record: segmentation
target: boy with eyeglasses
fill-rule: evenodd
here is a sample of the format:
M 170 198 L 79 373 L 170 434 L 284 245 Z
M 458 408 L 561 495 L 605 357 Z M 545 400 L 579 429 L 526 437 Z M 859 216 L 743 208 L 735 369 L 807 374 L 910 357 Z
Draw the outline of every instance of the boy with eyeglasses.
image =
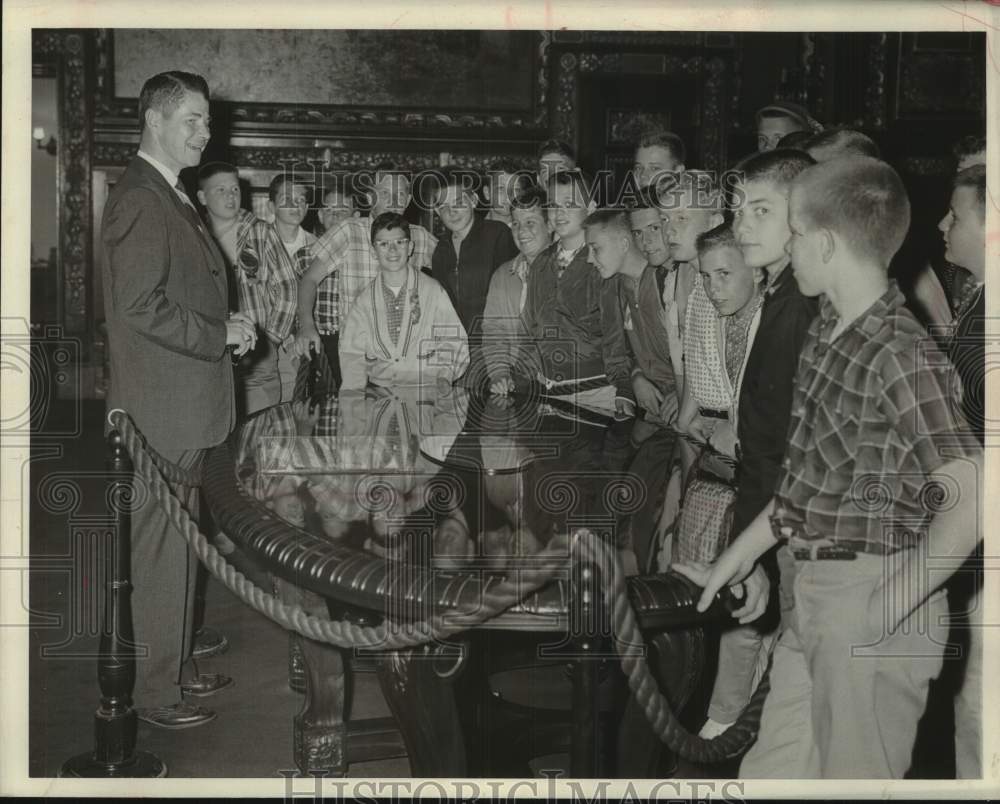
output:
M 371 247 L 380 272 L 359 294 L 352 305 L 341 334 L 339 352 L 343 389 L 363 389 L 368 382 L 381 387 L 450 384 L 463 375 L 469 363 L 468 337 L 442 285 L 411 264 L 414 247 L 411 237 L 411 225 L 398 213 L 387 212 L 377 217 L 371 226 Z

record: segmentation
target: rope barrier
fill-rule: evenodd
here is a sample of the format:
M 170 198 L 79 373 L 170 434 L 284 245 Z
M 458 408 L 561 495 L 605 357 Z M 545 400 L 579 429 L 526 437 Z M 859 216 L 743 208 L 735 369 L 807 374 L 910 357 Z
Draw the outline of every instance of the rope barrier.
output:
M 126 412 L 116 408 L 107 417 L 121 431 L 125 447 L 132 458 L 137 475 L 145 480 L 159 505 L 213 575 L 252 608 L 285 628 L 311 639 L 344 649 L 373 648 L 396 650 L 411 648 L 452 636 L 486 622 L 550 582 L 557 570 L 566 570 L 567 535 L 556 537 L 537 557 L 537 562 L 483 591 L 481 600 L 413 623 L 387 622 L 377 626 L 363 626 L 347 621 L 338 621 L 305 612 L 299 605 L 287 605 L 246 578 L 221 555 L 199 529 L 167 483 L 167 478 L 189 475 L 161 458 L 157 460 Z M 568 544 L 570 559 L 589 560 L 613 571 L 600 573 L 606 600 L 613 600 L 613 633 L 617 653 L 630 688 L 657 737 L 675 752 L 692 761 L 712 764 L 740 754 L 756 737 L 762 705 L 770 687 L 767 672 L 739 718 L 726 732 L 709 741 L 688 732 L 678 720 L 665 696 L 661 693 L 646 660 L 642 634 L 625 585 L 625 578 L 617 552 L 592 532 L 580 528 Z M 182 485 L 201 485 L 199 481 Z

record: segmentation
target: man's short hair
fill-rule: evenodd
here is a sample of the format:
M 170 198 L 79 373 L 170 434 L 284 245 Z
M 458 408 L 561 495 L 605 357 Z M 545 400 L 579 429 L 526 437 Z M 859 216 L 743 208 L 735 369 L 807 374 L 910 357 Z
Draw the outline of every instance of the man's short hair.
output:
M 739 250 L 739 246 L 732 227 L 729 223 L 723 223 L 699 235 L 696 240 L 696 247 L 699 258 L 713 249 L 727 247 Z
M 544 155 L 551 154 L 558 154 L 576 162 L 576 154 L 573 148 L 567 143 L 561 140 L 555 139 L 549 139 L 541 144 L 537 152 L 537 157 L 540 161 Z
M 952 152 L 956 162 L 960 162 L 985 151 L 987 143 L 985 135 L 971 134 L 963 137 L 956 142 L 952 148 Z
M 668 214 L 680 204 L 687 194 L 691 194 L 694 208 L 702 209 L 706 211 L 723 213 L 724 208 L 723 197 L 714 173 L 701 170 L 686 170 L 674 182 L 660 186 L 657 191 L 659 208 Z
M 302 177 L 282 171 L 274 176 L 268 186 L 268 194 L 269 200 L 273 203 L 277 203 L 278 196 L 285 184 L 299 185 L 305 187 L 307 183 Z
M 507 157 L 498 157 L 489 164 L 488 169 L 490 173 L 494 173 L 523 174 L 529 172 L 527 169 L 517 163 L 513 158 Z
M 157 110 L 166 117 L 173 113 L 183 101 L 185 94 L 189 92 L 201 94 L 206 101 L 210 100 L 209 88 L 205 79 L 198 74 L 181 71 L 168 71 L 153 76 L 144 83 L 140 92 L 138 115 L 141 129 L 145 127 L 145 115 L 148 110 L 153 109 Z
M 557 171 L 549 177 L 546 192 L 550 199 L 556 186 L 571 186 L 576 189 L 585 205 L 592 200 L 593 183 L 589 176 L 582 170 L 578 168 Z
M 519 192 L 517 192 L 512 201 L 512 209 L 525 209 L 540 208 L 543 212 L 546 206 L 548 197 L 547 194 L 543 188 L 536 184 L 532 183 Z
M 804 150 L 804 145 L 815 135 L 809 130 L 803 129 L 788 133 L 782 137 L 777 144 L 777 148 L 791 148 Z
M 401 214 L 393 212 L 384 212 L 374 219 L 371 225 L 370 235 L 371 241 L 374 245 L 377 234 L 383 231 L 399 228 L 403 231 L 406 238 L 410 238 L 410 226 L 408 222 Z
M 597 210 L 589 215 L 584 222 L 584 229 L 609 229 L 619 233 L 627 239 L 631 239 L 631 232 L 625 212 L 621 209 L 611 208 Z
M 652 147 L 661 147 L 667 149 L 678 164 L 684 163 L 686 156 L 686 149 L 683 140 L 673 132 L 661 130 L 648 131 L 640 137 L 637 148 Z
M 822 130 L 822 125 L 812 117 L 804 106 L 786 101 L 777 101 L 760 108 L 755 115 L 755 121 L 758 128 L 762 119 L 786 118 L 792 120 L 798 124 L 802 130 L 807 130 L 814 133 Z
M 323 176 L 316 187 L 316 205 L 321 206 L 324 202 L 326 196 L 331 193 L 336 193 L 346 199 L 350 200 L 352 204 L 356 203 L 351 178 L 347 175 L 328 174 Z
M 881 158 L 880 148 L 870 137 L 859 131 L 845 127 L 839 127 L 825 130 L 812 136 L 801 148 L 806 151 L 817 161 L 825 161 L 832 158 L 837 158 L 850 155 L 865 156 L 877 159 Z
M 408 183 L 408 185 L 412 183 L 411 175 L 409 171 L 399 166 L 397 163 L 390 160 L 382 160 L 376 164 L 373 172 L 375 184 L 377 183 L 386 175 L 398 176 L 404 178 Z
M 238 169 L 234 166 L 226 162 L 220 161 L 211 161 L 200 166 L 197 174 L 198 184 L 199 188 L 203 188 L 205 183 L 210 179 L 217 175 L 224 174 L 232 175 L 238 178 Z
M 659 190 L 654 186 L 651 185 L 641 188 L 628 207 L 628 212 L 639 210 L 653 209 L 660 210 L 661 206 Z
M 771 151 L 754 154 L 740 161 L 734 169 L 742 178 L 743 182 L 758 181 L 768 182 L 785 191 L 800 173 L 817 162 L 807 152 L 794 149 L 783 149 L 777 148 Z
M 806 227 L 827 229 L 838 234 L 858 256 L 870 258 L 887 267 L 904 240 L 910 224 L 910 203 L 903 183 L 896 171 L 885 162 L 868 157 L 851 156 L 820 163 L 803 170 L 794 183 L 796 198 L 802 199 L 797 211 Z
M 475 199 L 476 193 L 482 182 L 479 173 L 469 168 L 453 167 L 446 167 L 437 173 L 432 197 L 437 199 L 441 193 L 450 187 L 456 187 Z
M 982 164 L 976 164 L 962 170 L 956 175 L 953 184 L 953 190 L 962 187 L 968 187 L 974 190 L 980 213 L 984 220 L 986 211 L 986 166 Z

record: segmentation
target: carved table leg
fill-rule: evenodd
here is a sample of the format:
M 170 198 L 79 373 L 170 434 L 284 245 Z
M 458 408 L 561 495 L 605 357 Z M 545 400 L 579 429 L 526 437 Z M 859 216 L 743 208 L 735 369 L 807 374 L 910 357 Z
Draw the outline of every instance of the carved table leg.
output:
M 467 752 L 457 706 L 453 679 L 462 669 L 464 659 L 456 657 L 452 649 L 442 657 L 439 646 L 424 646 L 410 650 L 389 652 L 378 657 L 377 672 L 381 687 L 406 745 L 412 775 L 418 777 L 462 777 L 468 775 Z
M 297 767 L 304 774 L 313 771 L 326 771 L 328 776 L 344 776 L 347 770 L 346 745 L 346 688 L 345 657 L 340 649 L 295 635 L 301 646 L 304 661 L 306 686 L 302 708 L 293 720 L 294 759 Z M 326 602 L 317 595 L 275 578 L 275 589 L 284 602 L 296 602 L 310 613 L 327 616 Z

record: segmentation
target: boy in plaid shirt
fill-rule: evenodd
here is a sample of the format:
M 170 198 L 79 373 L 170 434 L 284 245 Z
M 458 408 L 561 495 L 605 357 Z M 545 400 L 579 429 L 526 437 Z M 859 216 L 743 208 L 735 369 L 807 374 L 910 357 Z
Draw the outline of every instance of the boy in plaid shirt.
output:
M 707 572 L 698 610 L 704 610 L 721 587 L 750 575 L 758 558 L 775 543 L 786 541 L 794 557 L 794 612 L 774 651 L 770 692 L 763 709 L 758 739 L 742 762 L 740 776 L 747 778 L 902 778 L 909 763 L 930 680 L 940 672 L 947 633 L 947 603 L 941 584 L 973 550 L 978 539 L 982 451 L 962 434 L 951 396 L 958 390 L 955 372 L 911 313 L 887 268 L 909 228 L 909 203 L 900 178 L 890 166 L 873 158 L 849 157 L 806 168 L 793 182 L 789 202 L 790 254 L 800 291 L 809 296 L 825 295 L 805 342 L 799 364 L 786 452 L 774 498 Z M 934 555 L 933 582 L 928 575 L 928 555 Z
M 378 262 L 371 246 L 370 227 L 372 222 L 385 212 L 403 214 L 411 199 L 410 181 L 406 173 L 388 165 L 375 170 L 371 191 L 372 209 L 370 218 L 348 218 L 324 234 L 314 245 L 312 263 L 299 281 L 298 296 L 299 334 L 296 341 L 296 351 L 301 355 L 307 355 L 310 342 L 318 351 L 321 347 L 321 334 L 313 317 L 318 287 L 323 280 L 336 272 L 338 310 L 321 310 L 319 322 L 326 318 L 329 336 L 338 330 L 346 321 L 354 300 L 378 275 Z M 417 224 L 410 224 L 410 235 L 413 248 L 411 263 L 417 269 L 430 268 L 437 241 L 425 228 Z M 328 352 L 328 359 L 333 362 L 334 356 Z M 332 323 L 335 314 L 337 323 Z
M 204 165 L 199 171 L 198 200 L 206 207 L 208 221 L 214 237 L 227 260 L 236 292 L 235 307 L 250 318 L 267 337 L 259 339 L 256 348 L 241 360 L 238 371 L 243 393 L 238 401 L 243 413 L 249 414 L 280 402 L 282 394 L 278 363 L 281 344 L 289 338 L 295 323 L 296 280 L 293 264 L 275 228 L 240 207 L 241 194 L 237 169 L 228 163 L 215 162 Z

